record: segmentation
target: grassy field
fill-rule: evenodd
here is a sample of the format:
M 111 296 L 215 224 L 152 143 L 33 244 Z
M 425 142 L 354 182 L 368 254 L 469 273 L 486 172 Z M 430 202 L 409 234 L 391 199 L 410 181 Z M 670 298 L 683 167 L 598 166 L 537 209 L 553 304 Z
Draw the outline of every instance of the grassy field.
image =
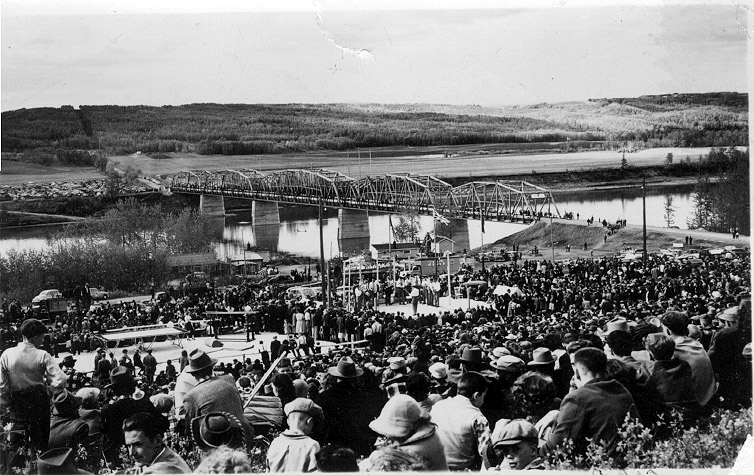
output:
M 553 153 L 522 153 L 520 149 L 515 153 L 472 153 L 476 148 L 465 146 L 449 155 L 428 153 L 425 148 L 415 149 L 415 154 L 410 156 L 370 156 L 368 151 L 357 153 L 322 153 L 279 155 L 211 156 L 183 153 L 166 154 L 169 158 L 152 158 L 144 154 L 110 157 L 123 168 L 130 166 L 147 176 L 172 175 L 188 170 L 255 169 L 265 172 L 289 169 L 327 169 L 342 173 L 355 179 L 392 173 L 430 174 L 443 179 L 468 179 L 591 171 L 619 169 L 623 154 L 616 151 L 589 151 Z M 81 181 L 106 176 L 92 167 L 67 166 L 57 163 L 50 166 L 5 159 L 0 170 L 0 185 L 16 185 L 27 182 L 43 183 L 55 181 Z M 637 168 L 663 166 L 668 153 L 672 153 L 677 162 L 685 161 L 687 156 L 693 163 L 710 151 L 709 147 L 691 148 L 662 148 L 648 149 L 626 154 L 628 165 Z M 566 182 L 562 188 L 571 188 L 578 185 Z M 559 189 L 558 182 L 546 185 Z
M 354 153 L 224 156 L 209 156 L 175 153 L 168 159 L 154 159 L 142 154 L 136 154 L 111 158 L 125 166 L 130 165 L 148 175 L 170 175 L 186 170 L 211 170 L 248 168 L 266 171 L 301 168 L 314 169 L 323 168 L 340 172 L 357 179 L 365 176 L 385 174 L 388 169 L 391 173 L 429 174 L 442 178 L 489 176 L 503 176 L 600 169 L 619 168 L 621 164 L 622 154 L 615 151 L 587 151 L 564 153 L 524 153 L 445 156 L 441 154 L 420 154 L 397 157 L 370 156 L 367 150 L 359 154 Z M 710 147 L 692 148 L 664 148 L 648 149 L 626 154 L 626 159 L 631 167 L 661 166 L 669 153 L 673 153 L 676 160 L 698 160 L 699 156 L 709 154 Z

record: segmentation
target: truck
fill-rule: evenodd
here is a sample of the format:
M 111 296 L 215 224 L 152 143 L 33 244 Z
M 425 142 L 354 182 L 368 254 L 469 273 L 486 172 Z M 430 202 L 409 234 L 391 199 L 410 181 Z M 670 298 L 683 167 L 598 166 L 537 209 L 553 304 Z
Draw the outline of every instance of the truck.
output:
M 66 313 L 68 309 L 69 300 L 63 297 L 62 293 L 57 289 L 48 289 L 43 291 L 32 299 L 32 310 L 34 314 L 44 318 L 48 316 L 53 316 L 59 314 Z

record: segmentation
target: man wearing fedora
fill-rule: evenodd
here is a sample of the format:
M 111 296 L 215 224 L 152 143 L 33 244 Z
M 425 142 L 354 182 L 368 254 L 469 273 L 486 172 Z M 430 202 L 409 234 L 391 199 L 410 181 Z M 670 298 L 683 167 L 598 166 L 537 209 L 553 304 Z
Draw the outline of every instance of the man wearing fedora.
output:
M 74 366 L 77 360 L 71 355 L 67 355 L 60 364 L 61 368 L 67 377 L 67 389 L 73 393 L 75 393 L 80 389 L 86 386 L 90 381 L 86 374 L 76 371 Z
M 242 422 L 232 414 L 222 412 L 218 413 L 210 413 L 196 418 L 191 421 L 190 428 L 193 440 L 200 449 L 205 452 L 209 452 L 221 446 L 225 446 L 234 449 L 240 449 L 244 447 L 245 441 L 245 434 Z
M 183 399 L 186 421 L 192 421 L 196 418 L 211 413 L 228 413 L 240 420 L 243 426 L 247 441 L 255 434 L 252 428 L 245 418 L 242 400 L 231 375 L 213 376 L 213 369 L 217 361 L 198 348 L 189 352 L 189 364 L 184 371 L 193 375 L 197 381 L 196 386 L 187 393 Z
M 123 421 L 137 412 L 149 412 L 162 417 L 151 402 L 146 398 L 135 399 L 133 395 L 137 387 L 132 371 L 125 367 L 119 366 L 110 372 L 110 384 L 104 387 L 109 391 L 109 399 L 102 407 L 101 414 L 103 441 L 103 451 L 107 462 L 116 467 L 121 463 L 119 450 L 125 443 L 122 427 Z
M 53 400 L 53 407 L 48 448 L 67 447 L 77 447 L 79 443 L 84 444 L 89 435 L 89 427 L 85 420 L 80 419 L 78 410 L 81 404 L 81 399 L 66 390 L 62 390 Z
M 48 384 L 55 391 L 62 391 L 65 387 L 67 377 L 54 361 L 50 354 L 40 348 L 43 343 L 47 328 L 39 319 L 27 319 L 20 325 L 19 332 L 23 339 L 17 346 L 5 350 L 0 357 L 0 416 L 5 424 L 8 419 L 12 424 L 9 443 L 11 449 L 19 448 L 27 440 L 30 447 L 45 452 L 47 448 L 50 428 L 50 398 L 48 394 Z M 8 462 L 9 467 L 15 466 L 17 451 L 12 450 Z
M 367 393 L 356 384 L 358 379 L 363 373 L 363 369 L 359 368 L 350 357 L 344 356 L 339 360 L 337 365 L 328 369 L 328 374 L 337 381 L 327 390 L 319 394 L 315 402 L 322 408 L 324 415 L 324 433 L 322 442 L 347 446 L 354 450 L 359 456 L 366 457 L 371 453 L 376 436 L 369 428 L 369 423 L 377 417 L 387 401 L 384 393 Z

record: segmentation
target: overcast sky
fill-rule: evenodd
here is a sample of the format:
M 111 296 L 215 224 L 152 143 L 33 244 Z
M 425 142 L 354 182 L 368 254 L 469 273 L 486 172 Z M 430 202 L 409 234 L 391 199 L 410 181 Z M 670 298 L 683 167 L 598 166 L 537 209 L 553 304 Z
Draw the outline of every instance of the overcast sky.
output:
M 585 1 L 490 2 L 485 0 L 460 1 L 340 1 L 300 0 L 267 2 L 211 1 L 157 2 L 128 1 L 1 0 L 2 111 L 45 106 L 111 104 L 175 105 L 200 102 L 235 103 L 332 103 L 336 102 L 429 103 L 497 105 L 580 100 L 598 97 L 621 97 L 678 92 L 747 91 L 748 50 L 754 32 L 746 9 L 728 1 L 697 2 L 689 6 L 641 0 L 622 6 L 601 6 Z

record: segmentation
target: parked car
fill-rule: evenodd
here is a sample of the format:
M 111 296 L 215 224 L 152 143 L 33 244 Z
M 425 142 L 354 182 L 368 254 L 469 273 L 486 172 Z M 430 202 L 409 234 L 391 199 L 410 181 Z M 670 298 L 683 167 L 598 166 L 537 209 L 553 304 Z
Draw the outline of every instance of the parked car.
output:
M 90 295 L 93 300 L 104 300 L 108 299 L 109 295 L 110 294 L 106 291 L 102 289 L 95 287 L 90 287 L 89 290 Z
M 51 315 L 65 313 L 68 307 L 68 299 L 64 298 L 61 292 L 57 289 L 46 289 L 32 299 L 32 311 L 37 315 L 43 315 L 41 314 Z
M 297 301 L 306 301 L 314 299 L 318 293 L 316 288 L 313 287 L 295 286 L 287 289 L 286 291 L 288 300 Z
M 57 289 L 48 289 L 41 292 L 36 296 L 32 300 L 32 304 L 37 303 L 41 301 L 51 299 L 62 298 L 63 296 L 61 292 Z

